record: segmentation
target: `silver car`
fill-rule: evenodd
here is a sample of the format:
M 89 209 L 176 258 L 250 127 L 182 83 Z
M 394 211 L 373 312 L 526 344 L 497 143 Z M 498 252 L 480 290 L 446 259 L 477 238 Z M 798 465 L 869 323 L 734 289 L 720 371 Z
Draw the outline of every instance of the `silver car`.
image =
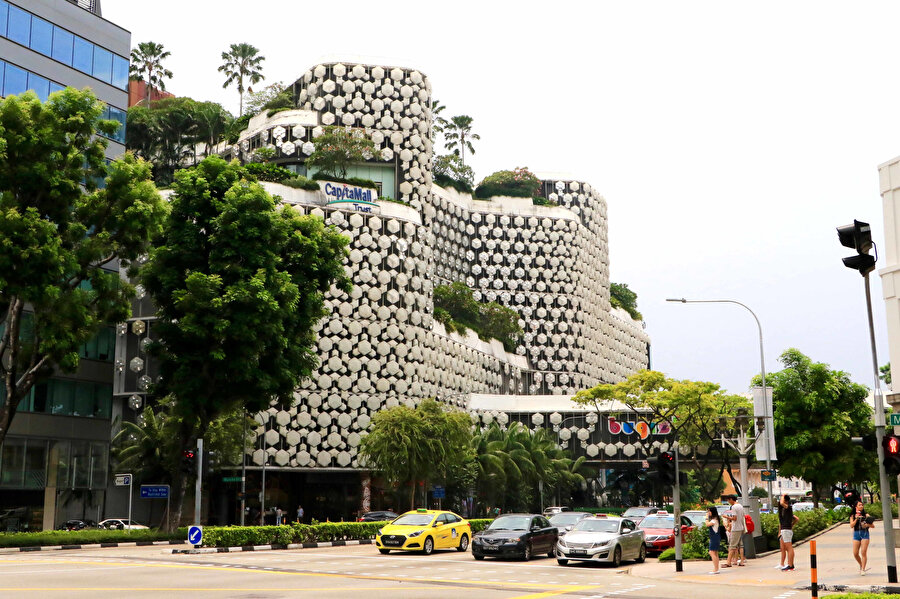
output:
M 563 537 L 557 542 L 557 560 L 560 565 L 565 565 L 570 561 L 587 561 L 611 563 L 618 568 L 624 559 L 632 559 L 640 563 L 646 559 L 647 548 L 645 542 L 643 530 L 638 529 L 631 519 L 608 517 L 604 518 L 590 517 L 581 520 Z

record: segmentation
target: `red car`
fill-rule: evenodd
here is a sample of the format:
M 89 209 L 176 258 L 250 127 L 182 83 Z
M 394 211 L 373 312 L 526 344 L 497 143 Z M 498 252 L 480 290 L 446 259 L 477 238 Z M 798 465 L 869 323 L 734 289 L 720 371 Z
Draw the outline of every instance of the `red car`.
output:
M 666 512 L 660 512 L 648 515 L 639 523 L 638 528 L 644 531 L 646 544 L 648 553 L 659 553 L 666 549 L 674 546 L 674 535 L 675 525 L 674 515 Z M 683 515 L 680 517 L 682 540 L 686 534 L 695 528 L 690 519 Z

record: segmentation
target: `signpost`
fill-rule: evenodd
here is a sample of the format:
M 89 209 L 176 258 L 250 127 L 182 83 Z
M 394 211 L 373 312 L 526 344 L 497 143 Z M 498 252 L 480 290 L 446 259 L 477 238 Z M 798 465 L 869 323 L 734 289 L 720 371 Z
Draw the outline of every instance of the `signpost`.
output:
M 229 477 L 223 477 L 222 480 L 223 483 L 231 483 L 242 482 L 243 478 L 244 477 L 238 476 L 231 476 Z
M 202 527 L 197 525 L 189 526 L 188 535 L 188 542 L 196 547 L 202 544 L 203 532 Z
M 441 500 L 446 496 L 445 492 L 445 488 L 442 486 L 433 486 L 433 497 L 438 499 L 438 505 L 439 505 L 438 509 L 441 509 Z
M 132 489 L 133 475 L 130 473 L 115 474 L 115 486 L 128 486 L 129 501 L 128 504 L 128 526 L 125 530 L 129 530 L 132 525 Z
M 890 426 L 900 426 L 900 413 L 891 413 L 890 416 Z
M 166 484 L 159 485 L 140 485 L 140 497 L 146 499 L 166 499 L 167 503 L 166 508 L 166 520 L 167 524 L 166 529 L 168 530 L 168 524 L 170 516 L 170 486 Z
M 761 471 L 761 480 L 764 481 L 773 481 L 773 482 L 777 480 L 777 472 L 775 469 L 771 469 L 767 470 L 765 469 Z

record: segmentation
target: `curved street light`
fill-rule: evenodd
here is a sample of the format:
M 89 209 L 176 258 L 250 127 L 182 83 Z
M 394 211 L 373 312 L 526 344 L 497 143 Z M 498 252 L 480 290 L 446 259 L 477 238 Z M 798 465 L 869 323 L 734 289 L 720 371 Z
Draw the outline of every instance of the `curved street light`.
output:
M 764 360 L 763 337 L 761 325 L 759 320 L 755 313 L 746 305 L 736 300 L 724 299 L 702 300 L 690 300 L 683 298 L 667 298 L 666 302 L 695 303 L 727 303 L 739 305 L 748 311 L 753 317 L 757 325 L 759 333 L 759 343 L 763 400 L 763 417 L 767 430 L 763 440 L 766 445 L 766 469 L 771 471 L 771 448 L 769 444 L 769 434 L 774 442 L 774 433 L 772 416 L 769 412 L 769 405 L 767 393 L 765 364 Z M 770 510 L 774 509 L 772 493 L 772 481 L 767 481 L 768 505 Z

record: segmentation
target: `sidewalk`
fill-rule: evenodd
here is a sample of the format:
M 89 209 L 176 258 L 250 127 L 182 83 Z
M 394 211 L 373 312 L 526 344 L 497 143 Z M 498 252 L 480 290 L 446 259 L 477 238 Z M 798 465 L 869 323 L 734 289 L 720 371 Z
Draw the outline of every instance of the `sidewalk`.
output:
M 675 562 L 661 562 L 650 560 L 645 564 L 631 569 L 631 575 L 661 580 L 674 580 L 725 585 L 741 585 L 764 586 L 792 589 L 809 588 L 811 583 L 810 570 L 810 541 L 804 541 L 795 546 L 795 571 L 783 572 L 776 568 L 780 562 L 780 551 L 749 561 L 746 567 L 722 568 L 720 575 L 708 575 L 712 568 L 712 561 L 683 561 L 683 573 L 675 573 Z M 885 592 L 900 593 L 900 583 L 888 584 L 882 522 L 877 522 L 870 535 L 871 539 L 868 551 L 868 570 L 862 577 L 859 573 L 858 565 L 852 556 L 850 524 L 844 523 L 811 539 L 816 541 L 818 584 L 821 591 Z M 896 519 L 894 523 L 895 539 L 899 533 Z

